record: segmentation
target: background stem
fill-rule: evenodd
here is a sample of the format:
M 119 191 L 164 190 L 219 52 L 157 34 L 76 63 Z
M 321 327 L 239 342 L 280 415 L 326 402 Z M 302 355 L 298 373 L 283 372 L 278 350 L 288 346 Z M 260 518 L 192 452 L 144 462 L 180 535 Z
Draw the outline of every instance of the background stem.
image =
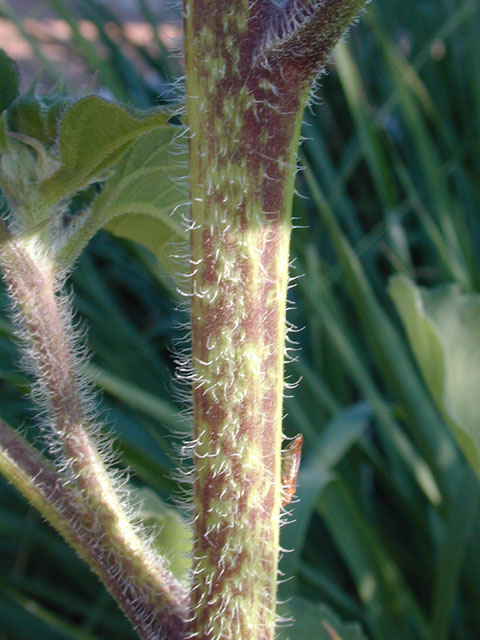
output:
M 73 532 L 72 543 L 96 570 L 142 638 L 151 640 L 166 632 L 172 639 L 182 637 L 186 613 L 186 597 L 182 588 L 165 566 L 163 559 L 150 549 L 121 502 L 97 449 L 95 432 L 99 427 L 94 422 L 89 411 L 82 380 L 81 361 L 76 358 L 71 315 L 67 307 L 68 301 L 57 292 L 58 286 L 53 266 L 49 265 L 47 254 L 39 252 L 37 261 L 30 256 L 32 244 L 21 238 L 14 238 L 5 230 L 0 249 L 0 263 L 10 294 L 16 305 L 30 367 L 37 379 L 37 399 L 42 400 L 51 428 L 51 448 L 56 457 L 59 480 L 68 488 L 60 505 L 51 504 L 60 513 L 51 523 L 63 533 L 62 527 L 67 527 L 67 541 Z

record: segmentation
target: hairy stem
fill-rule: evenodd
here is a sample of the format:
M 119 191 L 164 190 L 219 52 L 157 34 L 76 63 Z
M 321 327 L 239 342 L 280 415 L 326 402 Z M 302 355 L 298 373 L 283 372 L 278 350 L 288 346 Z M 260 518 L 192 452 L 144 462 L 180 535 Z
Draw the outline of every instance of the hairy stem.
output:
M 183 631 L 183 620 L 176 623 L 165 624 L 164 613 L 156 620 L 153 613 L 144 608 L 140 616 L 138 611 L 141 604 L 145 607 L 145 588 L 155 586 L 157 590 L 157 598 L 161 597 L 158 583 L 155 585 L 137 581 L 134 566 L 130 582 L 127 585 L 118 568 L 125 563 L 125 557 L 120 557 L 118 548 L 110 548 L 103 543 L 92 540 L 92 527 L 85 514 L 81 515 L 76 507 L 77 497 L 72 489 L 64 484 L 63 480 L 55 468 L 17 433 L 0 420 L 0 471 L 27 499 L 64 538 L 68 542 L 104 583 L 139 633 L 145 639 L 160 638 L 159 629 L 163 628 L 171 640 L 182 640 L 184 636 Z
M 191 625 L 188 637 L 212 640 L 227 638 L 274 639 L 276 590 L 281 500 L 281 430 L 286 301 L 291 203 L 302 112 L 313 79 L 351 18 L 351 7 L 363 3 L 248 0 L 186 0 L 185 5 L 185 44 L 188 124 L 190 128 L 191 231 L 194 440 L 194 495 L 195 523 Z M 338 8 L 343 8 L 340 22 Z
M 195 614 L 190 636 L 205 639 L 235 638 L 268 639 L 274 635 L 281 492 L 280 477 L 281 429 L 286 296 L 290 226 L 289 213 L 300 121 L 300 98 L 293 94 L 280 104 L 275 94 L 282 91 L 266 74 L 251 73 L 250 41 L 241 45 L 249 11 L 228 9 L 226 3 L 192 4 L 186 26 L 186 42 L 188 123 L 191 129 L 192 261 L 196 271 L 193 277 L 192 319 L 194 380 L 195 496 L 194 600 Z M 205 60 L 205 66 L 195 64 L 198 59 Z M 276 109 L 268 100 L 275 99 Z M 218 24 L 218 34 L 211 29 Z
M 70 314 L 66 310 L 67 301 L 59 294 L 54 269 L 49 263 L 47 253 L 38 251 L 31 239 L 15 238 L 4 228 L 0 249 L 0 265 L 16 310 L 30 363 L 36 379 L 38 399 L 42 401 L 51 430 L 52 451 L 60 463 L 61 477 L 68 490 L 61 505 L 70 526 L 78 527 L 79 544 L 85 546 L 84 556 L 89 546 L 96 560 L 93 566 L 110 589 L 142 638 L 150 640 L 161 638 L 165 632 L 172 638 L 181 638 L 185 620 L 186 597 L 179 584 L 165 567 L 163 561 L 148 548 L 126 514 L 98 452 L 93 434 L 95 429 L 84 394 L 80 364 L 75 356 Z M 59 523 L 53 518 L 54 527 Z
M 66 497 L 67 492 L 56 469 L 32 447 L 21 436 L 0 419 L 0 471 L 24 496 L 64 538 L 69 540 L 72 536 L 71 527 L 66 517 L 62 512 L 64 505 L 68 504 Z

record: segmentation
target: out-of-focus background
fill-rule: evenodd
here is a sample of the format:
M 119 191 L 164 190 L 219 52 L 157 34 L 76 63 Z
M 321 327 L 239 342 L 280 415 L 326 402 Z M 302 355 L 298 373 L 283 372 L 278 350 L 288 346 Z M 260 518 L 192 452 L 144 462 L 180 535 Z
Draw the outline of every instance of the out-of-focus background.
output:
M 125 0 L 113 3 L 66 2 L 58 1 L 15 0 L 9 3 L 2 1 L 0 5 L 0 40 L 2 48 L 19 64 L 22 76 L 22 85 L 26 89 L 37 73 L 42 71 L 38 81 L 40 91 L 51 88 L 59 78 L 63 78 L 69 88 L 79 91 L 101 90 L 115 98 L 132 101 L 132 97 L 116 76 L 123 73 L 115 68 L 125 62 L 122 55 L 129 56 L 124 73 L 128 75 L 128 70 L 141 76 L 144 85 L 150 85 L 153 92 L 162 92 L 165 79 L 152 69 L 152 62 L 168 52 L 181 49 L 182 21 L 180 4 L 171 0 L 160 0 L 156 2 Z
M 480 636 L 479 487 L 422 378 L 387 288 L 392 274 L 405 274 L 428 289 L 454 282 L 462 293 L 474 296 L 480 289 L 480 0 L 373 0 L 319 81 L 306 114 L 294 211 L 297 227 L 292 238 L 293 275 L 301 275 L 291 293 L 290 321 L 304 330 L 294 335 L 301 349 L 286 370 L 290 381 L 302 380 L 286 400 L 285 433 L 304 435 L 305 447 L 298 492 L 301 500 L 292 506 L 291 523 L 282 529 L 283 547 L 295 550 L 282 558 L 281 600 L 292 598 L 304 630 L 293 635 L 283 628 L 279 637 L 313 639 L 317 603 L 324 603 L 343 620 L 360 622 L 369 640 L 477 640 Z M 176 500 L 182 490 L 175 479 L 177 439 L 171 435 L 188 429 L 172 379 L 178 324 L 186 321 L 170 284 L 147 249 L 101 232 L 84 253 L 72 278 L 76 309 L 87 327 L 106 425 L 117 434 L 118 459 L 132 470 L 131 485 L 147 498 L 146 523 L 166 522 L 165 504 L 170 505 L 168 518 L 175 519 Z M 93 92 L 143 108 L 178 99 L 181 74 L 181 10 L 165 0 L 0 1 L 0 46 L 18 62 L 25 91 L 39 70 L 38 94 L 60 84 L 73 95 Z M 0 479 L 0 640 L 132 640 L 135 636 L 95 577 L 11 487 Z M 31 403 L 24 398 L 30 383 L 16 367 L 17 354 L 3 294 L 0 333 L 0 415 L 35 439 Z

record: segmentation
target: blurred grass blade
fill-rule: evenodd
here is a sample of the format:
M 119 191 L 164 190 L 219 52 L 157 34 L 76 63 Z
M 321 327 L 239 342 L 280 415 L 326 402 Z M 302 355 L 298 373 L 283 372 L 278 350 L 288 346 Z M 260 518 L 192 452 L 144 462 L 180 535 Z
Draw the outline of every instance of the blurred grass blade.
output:
M 302 561 L 299 567 L 301 577 L 306 584 L 315 588 L 322 600 L 326 600 L 340 613 L 345 613 L 348 617 L 358 621 L 362 620 L 363 613 L 361 608 L 358 604 L 335 579 L 321 571 L 310 563 Z
M 346 486 L 340 479 L 334 479 L 325 488 L 318 501 L 318 508 L 342 557 L 348 566 L 355 581 L 358 593 L 366 608 L 367 621 L 377 640 L 404 640 L 411 637 L 421 640 L 430 638 L 429 627 L 423 613 L 419 608 L 403 579 L 398 569 L 383 546 L 373 522 L 364 520 Z
M 51 640 L 102 640 L 97 636 L 78 629 L 73 625 L 67 623 L 62 619 L 42 606 L 36 601 L 29 598 L 17 591 L 0 589 L 0 593 L 6 597 L 7 605 L 2 607 L 2 603 L 0 599 L 0 619 L 8 624 L 8 620 L 16 618 L 14 628 L 18 630 L 18 617 L 24 618 L 24 628 L 22 640 L 29 638 L 36 640 L 38 637 L 38 632 L 48 633 Z
M 454 471 L 457 460 L 457 454 L 424 389 L 423 385 L 409 359 L 405 345 L 401 340 L 395 328 L 373 293 L 359 261 L 345 236 L 341 230 L 329 205 L 312 175 L 307 167 L 304 173 L 319 215 L 329 231 L 330 237 L 346 277 L 348 290 L 364 328 L 366 336 L 378 366 L 396 394 L 405 406 L 409 417 L 410 432 L 419 449 L 429 462 L 440 486 L 448 495 L 449 489 L 448 475 Z
M 386 37 L 374 13 L 370 19 L 381 42 L 386 62 L 390 66 L 396 87 L 402 88 L 399 94 L 399 104 L 407 124 L 407 129 L 416 143 L 411 146 L 412 152 L 418 154 L 418 165 L 424 173 L 424 183 L 429 200 L 429 205 L 438 221 L 451 255 L 451 262 L 455 267 L 454 276 L 466 290 L 470 290 L 472 286 L 471 278 L 466 266 L 465 259 L 471 252 L 463 214 L 458 208 L 454 207 L 445 175 L 446 168 L 442 162 L 417 101 L 414 96 L 415 90 L 420 83 L 413 68 L 404 60 Z M 431 103 L 428 94 L 417 91 L 428 109 Z M 438 124 L 442 132 L 442 118 L 432 106 Z M 452 161 L 457 151 L 451 146 L 450 152 Z
M 408 471 L 413 476 L 424 493 L 433 504 L 440 504 L 442 500 L 438 485 L 430 469 L 423 459 L 415 449 L 394 418 L 391 411 L 383 397 L 354 345 L 352 338 L 345 329 L 345 324 L 331 312 L 329 302 L 324 292 L 322 300 L 317 291 L 313 292 L 306 285 L 302 285 L 310 298 L 310 302 L 321 318 L 324 326 L 336 350 L 344 364 L 378 418 L 379 424 Z
M 79 26 L 78 16 L 71 11 L 66 3 L 61 0 L 47 0 L 48 4 L 54 9 L 56 14 L 64 20 L 71 30 L 73 44 L 77 50 L 77 54 L 80 54 L 91 69 L 98 72 L 98 79 L 101 84 L 108 86 L 117 99 L 123 101 L 128 100 L 128 94 L 114 72 L 110 63 L 101 56 L 93 44 L 83 35 Z
M 87 372 L 94 382 L 102 389 L 125 404 L 140 411 L 145 414 L 166 425 L 176 433 L 189 433 L 191 428 L 187 421 L 183 419 L 179 416 L 179 410 L 172 404 L 166 400 L 156 396 L 125 380 L 97 366 L 90 364 L 87 368 Z
M 281 545 L 290 551 L 281 558 L 280 570 L 286 575 L 292 578 L 298 575 L 301 555 L 309 523 L 314 511 L 318 496 L 330 480 L 331 476 L 330 472 L 353 444 L 364 433 L 371 415 L 369 408 L 363 404 L 342 412 L 326 425 L 321 433 L 317 438 L 314 448 L 306 451 L 303 463 L 300 468 L 297 485 L 296 499 L 289 511 L 292 515 L 293 521 L 281 531 Z M 295 582 L 291 579 L 281 586 L 282 597 L 295 591 Z
M 404 231 L 394 214 L 394 210 L 396 206 L 396 187 L 390 164 L 380 139 L 378 127 L 369 112 L 365 92 L 358 69 L 352 56 L 349 47 L 345 41 L 341 41 L 336 49 L 335 60 L 340 80 L 356 125 L 362 151 L 365 158 L 382 204 L 382 208 L 386 219 L 387 234 L 393 249 L 405 268 L 410 272 L 412 268 L 408 240 Z
M 451 628 L 451 617 L 460 586 L 460 574 L 469 542 L 471 538 L 475 519 L 478 512 L 480 489 L 477 479 L 470 473 L 462 472 L 458 482 L 457 497 L 449 514 L 444 538 L 440 546 L 438 556 L 438 564 L 435 579 L 432 620 L 431 636 L 430 640 L 449 640 Z
M 44 54 L 42 49 L 36 37 L 31 34 L 24 26 L 22 21 L 6 0 L 0 0 L 0 16 L 14 24 L 22 39 L 27 43 L 31 50 L 35 59 L 40 62 L 43 68 L 56 80 L 62 79 L 63 71 L 57 64 L 52 62 L 50 58 Z

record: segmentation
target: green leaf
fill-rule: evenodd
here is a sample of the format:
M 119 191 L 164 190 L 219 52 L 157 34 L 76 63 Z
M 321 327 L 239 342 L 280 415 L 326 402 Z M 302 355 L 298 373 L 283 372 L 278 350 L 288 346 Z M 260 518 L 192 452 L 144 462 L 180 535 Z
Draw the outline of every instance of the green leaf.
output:
M 15 132 L 20 133 L 44 142 L 44 126 L 41 100 L 31 95 L 26 94 L 18 97 L 9 107 L 7 114 L 7 118 L 9 130 Z
M 179 215 L 174 215 L 188 200 L 188 186 L 185 176 L 187 172 L 186 163 L 186 145 L 182 146 L 175 139 L 181 130 L 173 127 L 163 127 L 146 134 L 142 135 L 116 165 L 114 174 L 108 179 L 102 192 L 95 201 L 92 208 L 92 215 L 108 223 L 105 228 L 116 235 L 130 239 L 143 244 L 155 254 L 163 268 L 169 273 L 177 272 L 183 268 L 179 261 L 171 258 L 172 254 L 178 253 L 177 245 L 185 243 L 187 237 L 185 229 L 179 219 Z
M 480 387 L 480 294 L 463 294 L 457 284 L 442 286 L 429 290 L 418 287 L 406 276 L 396 276 L 391 281 L 390 292 L 403 323 L 419 366 L 432 395 L 451 429 L 459 445 L 476 474 L 480 477 L 480 405 L 478 398 Z
M 72 98 L 59 94 L 53 94 L 40 98 L 30 94 L 26 94 L 19 97 L 9 106 L 7 114 L 9 130 L 23 134 L 38 140 L 47 146 L 51 146 L 56 142 L 60 118 L 62 114 L 68 106 L 72 104 Z
M 367 640 L 362 631 L 361 626 L 357 623 L 343 623 L 327 606 L 299 597 L 294 597 L 287 603 L 279 606 L 279 612 L 281 617 L 288 620 L 293 618 L 294 622 L 291 626 L 278 628 L 278 640 L 292 640 L 296 639 L 309 640 Z
M 65 111 L 60 127 L 59 142 L 60 165 L 56 172 L 39 185 L 48 203 L 54 204 L 78 191 L 93 182 L 105 179 L 106 170 L 114 165 L 142 133 L 167 125 L 172 112 L 161 111 L 149 112 L 147 116 L 137 117 L 129 113 L 124 109 L 97 96 L 89 96 L 78 101 Z
M 0 114 L 15 100 L 19 92 L 19 78 L 15 62 L 0 48 Z
M 185 178 L 187 171 L 186 165 L 187 147 L 182 136 L 185 128 L 165 125 L 140 135 L 135 139 L 111 168 L 111 175 L 106 180 L 102 191 L 94 200 L 90 210 L 86 213 L 87 219 L 69 239 L 63 251 L 63 259 L 69 264 L 77 257 L 81 249 L 99 229 L 104 228 L 118 236 L 141 243 L 154 253 L 163 269 L 169 273 L 185 272 L 185 260 L 171 257 L 181 252 L 187 238 L 185 227 L 180 221 L 180 214 L 189 197 L 187 182 Z
M 141 501 L 140 516 L 144 524 L 155 531 L 154 543 L 160 554 L 168 558 L 170 562 L 169 568 L 175 576 L 187 586 L 188 582 L 188 575 L 191 564 L 192 534 L 190 527 L 178 511 L 167 505 L 156 493 L 149 489 L 145 488 L 134 491 L 134 501 Z
M 169 224 L 167 216 L 161 218 L 140 213 L 129 215 L 125 215 L 115 219 L 106 225 L 105 229 L 117 236 L 129 239 L 142 244 L 154 253 L 162 267 L 170 274 L 178 274 L 185 271 L 182 261 L 175 258 L 175 243 L 186 240 L 185 234 L 181 234 L 173 226 L 174 220 Z

